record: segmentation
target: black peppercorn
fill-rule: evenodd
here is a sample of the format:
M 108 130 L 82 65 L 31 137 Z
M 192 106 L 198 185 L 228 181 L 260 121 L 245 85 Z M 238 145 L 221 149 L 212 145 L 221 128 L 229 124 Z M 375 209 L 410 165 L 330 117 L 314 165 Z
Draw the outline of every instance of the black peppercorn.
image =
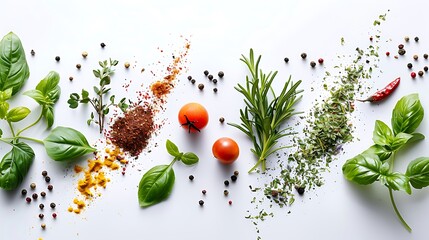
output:
M 39 204 L 39 207 L 42 211 L 44 208 L 44 204 Z
M 208 70 L 205 70 L 204 73 L 205 76 L 208 76 L 209 72 Z
M 37 193 L 33 193 L 32 196 L 33 199 L 37 199 L 38 198 L 38 194 Z
M 193 84 L 195 84 L 196 80 L 194 79 L 192 79 L 191 82 Z
M 206 190 L 202 190 L 202 194 L 204 194 L 205 195 L 207 191 Z
M 42 214 L 39 214 L 39 218 L 42 219 L 44 218 L 44 214 L 40 213 Z
M 101 43 L 100 45 L 103 49 L 106 45 L 105 43 Z
M 425 66 L 424 68 L 425 69 L 423 70 L 427 72 L 429 68 L 427 67 L 429 66 Z
M 369 63 L 371 62 L 368 60 L 366 60 L 367 65 Z
M 81 68 L 81 64 L 76 64 L 76 68 L 79 69 Z
M 408 63 L 407 66 L 410 70 L 413 66 L 412 63 Z
M 35 51 L 32 49 L 30 53 L 31 53 L 32 57 L 33 56 L 35 55 Z
M 199 200 L 199 205 L 202 206 L 204 205 L 204 201 L 203 200 Z
M 414 39 L 416 43 L 417 42 L 419 41 L 419 37 L 415 37 Z
M 42 197 L 45 197 L 46 195 L 46 193 L 44 192 L 42 192 L 40 193 Z
M 60 61 L 60 57 L 58 56 L 56 56 L 55 59 L 58 63 Z
M 213 75 L 209 75 L 207 76 L 209 80 L 212 80 L 213 79 Z
M 217 88 L 213 88 L 213 90 L 215 93 L 219 90 Z
M 189 181 L 190 179 L 191 181 L 195 178 L 194 177 L 193 175 L 189 175 L 188 179 L 189 177 Z
M 406 51 L 403 49 L 399 49 L 398 52 L 399 55 L 405 55 Z
M 198 83 L 198 88 L 201 90 L 205 89 L 204 88 L 204 84 L 200 83 L 199 85 Z
M 219 120 L 220 123 L 223 123 L 225 121 L 224 117 L 220 117 Z
M 188 80 L 192 80 L 192 76 L 188 76 L 187 78 Z
M 316 65 L 317 64 L 313 61 L 312 62 L 311 60 L 310 65 L 313 69 Z
M 53 190 L 53 185 L 49 184 L 47 188 L 49 189 L 47 190 L 51 190 L 49 191 Z
M 289 62 L 289 58 L 285 57 L 284 60 L 285 63 L 288 63 Z
M 306 53 L 302 53 L 301 56 L 302 59 L 306 59 L 307 55 Z
M 237 179 L 237 176 L 233 175 L 232 174 L 231 179 L 234 183 Z
M 46 175 L 45 180 L 48 184 L 51 180 L 52 179 L 48 176 L 47 177 Z
M 423 54 L 424 59 L 428 59 L 428 57 L 429 55 L 425 53 L 424 56 Z
M 229 193 L 229 191 L 228 190 L 224 190 L 224 194 L 226 197 Z
M 22 195 L 26 195 L 27 194 L 27 190 L 26 189 L 22 189 L 21 192 Z
M 214 79 L 211 81 L 215 84 L 217 84 L 217 79 Z
M 303 195 L 305 191 L 305 188 L 300 186 L 295 186 L 295 188 L 300 195 Z
M 47 171 L 43 170 L 45 171 L 42 171 L 42 176 L 46 177 L 48 175 Z
M 418 74 L 421 78 L 424 74 L 424 72 L 423 71 L 419 71 Z
M 56 204 L 52 202 L 51 204 L 50 202 L 50 207 L 53 208 L 57 207 L 56 206 Z
M 223 78 L 224 76 L 224 72 L 223 71 L 219 71 L 218 74 L 219 78 Z
M 229 181 L 227 180 L 225 180 L 224 183 L 225 186 L 228 186 L 229 185 Z
M 70 81 L 73 81 L 73 77 L 71 75 L 69 78 Z

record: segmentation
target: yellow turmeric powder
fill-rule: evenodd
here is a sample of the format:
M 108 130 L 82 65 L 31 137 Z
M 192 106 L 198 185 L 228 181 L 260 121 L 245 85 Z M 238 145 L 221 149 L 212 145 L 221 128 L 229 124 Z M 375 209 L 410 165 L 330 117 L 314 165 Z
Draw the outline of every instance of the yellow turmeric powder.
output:
M 87 205 L 94 197 L 102 195 L 96 192 L 98 186 L 106 188 L 108 182 L 110 182 L 110 179 L 106 177 L 106 171 L 110 171 L 117 170 L 121 168 L 120 164 L 127 164 L 128 162 L 123 156 L 124 154 L 120 148 L 111 145 L 110 147 L 106 147 L 103 152 L 98 152 L 93 159 L 89 159 L 85 170 L 83 167 L 76 165 L 73 170 L 77 173 L 83 172 L 84 174 L 82 178 L 78 180 L 77 187 L 80 197 L 73 200 L 74 207 L 70 206 L 67 211 L 78 214 L 82 212 Z

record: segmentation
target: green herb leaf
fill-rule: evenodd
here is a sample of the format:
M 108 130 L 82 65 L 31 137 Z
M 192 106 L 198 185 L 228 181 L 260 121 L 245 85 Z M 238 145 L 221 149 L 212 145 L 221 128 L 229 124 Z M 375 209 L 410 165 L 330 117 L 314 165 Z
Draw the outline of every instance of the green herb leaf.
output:
M 166 199 L 170 194 L 173 188 L 175 180 L 175 176 L 174 171 L 170 165 L 160 165 L 152 168 L 144 174 L 139 184 L 138 193 L 139 206 L 144 207 L 148 207 L 158 203 Z
M 421 157 L 416 159 L 409 163 L 407 170 L 405 174 L 408 177 L 411 184 L 414 188 L 419 189 L 429 186 L 429 158 L 427 157 Z
M 390 129 L 388 125 L 387 125 L 383 122 L 379 120 L 376 120 L 374 129 L 373 134 L 373 140 L 375 144 L 383 146 L 386 145 L 390 145 L 388 144 L 392 141 L 393 135 L 392 130 Z
M 180 152 L 178 148 L 174 143 L 167 139 L 166 144 L 166 148 L 168 153 L 174 157 L 178 157 L 180 156 Z
M 418 94 L 411 94 L 401 98 L 397 103 L 393 111 L 392 116 L 392 121 L 393 131 L 395 135 L 401 132 L 407 133 L 411 133 L 415 131 L 420 124 L 424 116 L 424 110 L 419 99 Z
M 382 162 L 383 161 L 387 159 L 391 156 L 392 152 L 389 150 L 388 150 L 383 146 L 378 145 L 374 145 L 372 146 L 363 152 L 365 154 L 376 154 Z
M 376 181 L 380 176 L 380 169 L 383 163 L 379 159 L 377 155 L 373 154 L 359 154 L 353 158 L 346 161 L 342 168 L 343 173 L 348 180 L 360 184 L 365 185 L 370 184 Z
M 400 190 L 404 191 L 409 194 L 411 194 L 411 190 L 409 178 L 403 174 L 401 173 L 396 172 L 394 173 L 390 173 L 386 175 L 382 175 L 381 177 L 381 181 L 385 183 L 388 187 L 396 191 Z
M 28 116 L 28 114 L 32 111 L 26 107 L 22 107 L 22 106 L 20 107 L 16 107 L 12 109 L 7 112 L 6 117 L 7 121 L 12 122 L 18 122 Z
M 11 32 L 0 41 L 0 91 L 4 91 L 12 87 L 12 95 L 15 95 L 22 87 L 24 83 L 29 77 L 30 74 L 28 65 L 26 60 L 25 53 L 24 49 L 20 40 L 18 36 Z
M 12 96 L 12 88 L 9 88 L 3 91 L 0 91 L 0 101 L 2 102 L 7 100 L 11 98 Z
M 191 152 L 187 152 L 185 153 L 181 156 L 181 160 L 184 164 L 189 165 L 196 164 L 199 160 L 198 156 L 195 154 Z
M 7 113 L 9 109 L 9 103 L 7 102 L 0 102 L 0 118 L 3 119 L 5 118 Z
M 0 187 L 6 190 L 12 190 L 18 187 L 26 176 L 35 156 L 34 151 L 25 143 L 19 142 L 12 145 L 12 150 L 5 154 L 3 158 L 0 163 Z
M 30 97 L 36 101 L 39 105 L 43 105 L 47 103 L 47 100 L 41 91 L 37 90 L 29 90 L 23 93 L 23 94 Z
M 83 134 L 71 128 L 63 127 L 57 127 L 51 131 L 51 133 L 43 140 L 44 144 L 47 154 L 54 160 L 59 161 L 63 161 L 71 159 L 82 156 L 86 154 L 94 152 L 96 149 L 90 146 L 87 140 Z
M 398 133 L 392 140 L 390 144 L 390 149 L 391 147 L 392 151 L 396 151 L 400 149 L 402 147 L 409 142 L 409 140 L 413 138 L 413 136 L 412 134 L 402 133 Z

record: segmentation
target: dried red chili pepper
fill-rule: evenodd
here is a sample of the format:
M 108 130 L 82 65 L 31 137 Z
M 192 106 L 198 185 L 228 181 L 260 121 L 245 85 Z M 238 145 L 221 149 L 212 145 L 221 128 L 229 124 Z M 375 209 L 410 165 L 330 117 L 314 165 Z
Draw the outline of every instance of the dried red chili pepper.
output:
M 362 100 L 357 99 L 359 100 L 358 101 L 364 102 L 368 101 L 371 102 L 375 102 L 383 100 L 389 96 L 398 86 L 400 82 L 400 77 L 397 78 L 386 86 L 386 87 L 376 92 L 371 96 L 366 99 Z

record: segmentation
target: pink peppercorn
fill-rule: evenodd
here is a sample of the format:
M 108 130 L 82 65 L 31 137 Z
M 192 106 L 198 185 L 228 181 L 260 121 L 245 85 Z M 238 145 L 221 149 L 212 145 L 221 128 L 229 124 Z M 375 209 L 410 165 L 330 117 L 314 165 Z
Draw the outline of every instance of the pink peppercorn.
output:
M 414 78 L 416 77 L 416 73 L 415 72 L 411 72 L 411 77 Z
M 390 56 L 390 52 L 386 52 L 386 56 Z
M 230 199 L 228 203 L 230 204 L 228 205 L 232 205 L 232 201 Z
M 54 212 L 52 215 L 53 218 L 56 218 L 57 216 L 56 212 L 55 214 Z
M 323 64 L 324 60 L 323 58 L 319 58 L 318 60 L 319 64 Z

